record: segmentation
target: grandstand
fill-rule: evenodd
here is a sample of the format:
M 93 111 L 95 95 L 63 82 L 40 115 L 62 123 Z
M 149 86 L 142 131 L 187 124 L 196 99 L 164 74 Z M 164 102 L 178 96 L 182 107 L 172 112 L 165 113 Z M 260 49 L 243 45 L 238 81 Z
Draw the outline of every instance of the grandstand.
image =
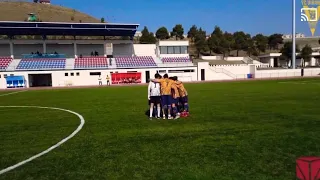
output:
M 125 57 L 116 57 L 115 59 L 117 67 L 122 68 L 122 67 L 126 68 L 139 67 L 157 67 L 157 65 L 154 60 L 152 56 L 129 56 Z
M 76 58 L 75 61 L 74 68 L 77 69 L 86 69 L 103 68 L 107 68 L 108 66 L 107 58 L 105 57 L 83 57 L 81 58 Z
M 55 87 L 72 85 L 74 86 L 97 85 L 99 75 L 104 78 L 108 75 L 111 79 L 111 83 L 115 84 L 128 83 L 130 78 L 133 83 L 146 83 L 157 72 L 161 74 L 167 73 L 177 76 L 183 81 L 231 80 L 236 79 L 282 77 L 285 76 L 301 76 L 300 69 L 275 69 L 270 70 L 260 69 L 265 67 L 270 68 L 274 64 L 275 58 L 260 57 L 265 59 L 261 62 L 254 60 L 249 57 L 232 57 L 210 56 L 202 56 L 201 60 L 193 59 L 189 56 L 189 41 L 160 41 L 155 44 L 134 44 L 132 39 L 139 25 L 133 24 L 91 23 L 69 23 L 47 22 L 0 22 L 0 35 L 5 35 L 10 38 L 0 40 L 0 89 L 16 87 L 7 81 L 6 76 L 25 77 L 25 87 L 46 86 L 51 86 Z M 131 40 L 89 40 L 77 39 L 78 36 L 129 36 Z M 39 40 L 24 40 L 14 38 L 18 35 L 37 35 L 43 38 Z M 73 36 L 74 40 L 59 40 L 47 39 L 48 35 L 52 36 L 59 35 L 66 35 Z M 320 69 L 314 68 L 312 69 L 305 69 L 304 76 L 314 76 L 320 73 Z M 319 54 L 315 54 L 315 60 Z
M 12 58 L 10 57 L 0 57 L 0 70 L 5 70 L 9 65 L 12 61 Z

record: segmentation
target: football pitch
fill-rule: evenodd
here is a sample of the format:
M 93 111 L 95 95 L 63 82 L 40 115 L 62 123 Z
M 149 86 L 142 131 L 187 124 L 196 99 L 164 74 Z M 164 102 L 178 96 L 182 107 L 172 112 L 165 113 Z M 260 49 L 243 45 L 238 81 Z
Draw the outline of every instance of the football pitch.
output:
M 10 171 L 0 175 L 1 180 L 30 179 L 61 179 L 76 180 L 93 179 L 97 180 L 108 179 L 122 179 L 126 180 L 137 179 L 203 180 L 208 179 L 226 180 L 237 179 L 282 180 L 295 178 L 295 159 L 301 156 L 320 156 L 320 101 L 320 79 L 296 79 L 291 80 L 257 81 L 229 82 L 196 84 L 185 84 L 189 94 L 190 108 L 190 117 L 176 120 L 149 120 L 145 114 L 148 108 L 147 95 L 147 86 L 115 87 L 72 89 L 34 90 L 2 96 L 9 91 L 0 91 L 0 106 L 35 106 L 60 108 L 73 111 L 82 115 L 85 121 L 83 128 L 70 139 L 60 146 L 48 153 Z M 72 113 L 55 109 L 46 109 L 34 107 L 0 107 L 0 171 L 8 167 L 16 164 L 46 150 L 74 132 L 81 124 L 79 117 Z

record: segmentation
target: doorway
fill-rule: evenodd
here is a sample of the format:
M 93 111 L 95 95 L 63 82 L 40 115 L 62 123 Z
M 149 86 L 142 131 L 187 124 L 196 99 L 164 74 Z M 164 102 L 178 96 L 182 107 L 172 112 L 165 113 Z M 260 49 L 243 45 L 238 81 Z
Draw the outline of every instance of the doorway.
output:
M 201 69 L 201 81 L 204 81 L 205 79 L 205 69 Z
M 30 74 L 28 75 L 29 81 L 29 87 L 52 87 L 52 74 Z
M 145 72 L 146 76 L 146 83 L 149 83 L 150 77 L 150 71 L 147 71 Z

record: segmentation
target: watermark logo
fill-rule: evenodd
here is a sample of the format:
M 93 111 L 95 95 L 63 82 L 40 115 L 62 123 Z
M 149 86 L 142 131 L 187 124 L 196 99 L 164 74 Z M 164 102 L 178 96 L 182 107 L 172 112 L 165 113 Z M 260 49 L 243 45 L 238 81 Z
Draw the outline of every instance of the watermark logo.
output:
M 317 24 L 320 18 L 320 0 L 301 0 L 303 8 L 302 6 L 301 11 L 301 21 L 303 22 L 307 22 L 309 25 L 312 36 L 314 36 L 314 34 L 316 30 Z
M 318 13 L 317 8 L 301 8 L 301 21 L 313 22 L 317 22 L 318 20 Z
M 320 178 L 320 157 L 301 157 L 296 160 L 296 177 L 300 180 L 319 180 Z

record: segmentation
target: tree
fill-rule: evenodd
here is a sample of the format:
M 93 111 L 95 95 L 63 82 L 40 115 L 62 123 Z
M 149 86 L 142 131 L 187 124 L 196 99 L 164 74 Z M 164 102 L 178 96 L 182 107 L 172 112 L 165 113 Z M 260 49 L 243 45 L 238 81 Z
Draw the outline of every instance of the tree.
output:
M 195 40 L 195 36 L 197 35 L 198 29 L 196 25 L 194 25 L 189 29 L 188 34 L 188 36 L 186 37 L 191 38 L 191 41 L 194 42 Z
M 286 42 L 280 52 L 282 53 L 281 58 L 281 59 L 285 59 L 287 61 L 287 65 L 289 61 L 292 60 L 292 50 L 293 52 L 292 46 L 292 42 Z M 299 52 L 300 51 L 298 46 L 296 44 L 296 52 Z
M 305 67 L 305 63 L 306 61 L 309 62 L 310 62 L 310 61 L 312 57 L 312 50 L 311 46 L 309 46 L 308 44 L 304 46 L 301 51 L 301 57 L 303 60 L 302 66 Z
M 100 21 L 102 22 L 100 23 L 105 23 L 105 19 L 102 17 Z
M 195 37 L 195 45 L 197 52 L 199 58 L 201 52 L 205 50 L 206 50 L 207 46 L 206 41 L 206 32 L 201 29 L 203 28 L 200 28 L 197 33 Z
M 282 36 L 284 35 L 281 34 L 273 34 L 269 36 L 268 39 L 268 43 L 269 49 L 274 49 L 278 50 L 279 49 L 279 45 L 282 44 L 283 44 L 283 40 Z
M 227 43 L 224 45 L 227 45 L 223 48 L 226 48 L 228 55 L 229 55 L 232 50 L 232 49 L 234 46 L 235 42 L 232 34 L 227 32 L 225 32 L 224 35 L 223 35 Z
M 223 37 L 223 33 L 220 27 L 219 26 L 215 26 L 214 30 L 211 35 L 216 35 L 217 38 L 222 38 Z
M 239 56 L 239 51 L 241 50 L 245 50 L 247 46 L 247 42 L 246 41 L 247 37 L 245 33 L 241 31 L 240 32 L 236 32 L 233 34 L 234 42 L 235 40 L 234 48 L 237 52 L 237 56 Z
M 34 3 L 38 3 L 39 0 L 33 0 Z
M 153 32 L 150 32 L 149 36 L 148 40 L 149 38 L 149 44 L 155 44 L 157 41 L 155 36 Z
M 256 55 L 258 54 L 257 49 L 257 48 L 254 41 L 250 36 L 251 35 L 247 34 L 247 38 L 246 39 L 247 43 L 246 46 L 247 46 L 245 50 L 246 50 L 248 56 L 250 57 L 252 55 Z
M 166 27 L 161 27 L 156 31 L 156 35 L 157 39 L 164 40 L 164 39 L 168 39 L 170 37 L 169 34 L 169 33 Z
M 184 31 L 183 26 L 181 24 L 177 24 L 172 30 L 171 35 L 171 37 L 175 37 L 177 41 L 179 39 L 184 39 L 184 35 L 183 37 Z
M 139 40 L 140 40 L 140 43 L 145 44 L 154 44 L 156 41 L 156 37 L 155 39 L 154 34 L 149 32 L 147 27 L 145 26 L 143 30 L 141 31 L 142 35 Z
M 214 36 L 210 36 L 207 40 L 206 38 L 206 43 L 210 52 L 209 51 L 210 55 L 211 55 L 215 48 L 216 41 L 215 43 L 216 38 Z
M 231 42 L 227 40 L 225 36 L 222 36 L 220 39 L 220 47 L 219 51 L 223 54 L 223 58 L 224 57 L 227 55 L 225 54 L 229 52 L 230 43 Z
M 267 37 L 262 34 L 258 34 L 252 38 L 256 47 L 258 51 L 258 54 L 262 53 L 260 52 L 265 52 L 267 48 L 268 44 L 268 37 Z
M 224 53 L 223 48 L 225 48 L 222 44 L 222 40 L 225 46 L 226 44 L 225 39 L 222 38 L 224 38 L 223 33 L 219 27 L 217 26 L 215 26 L 215 28 L 213 32 L 212 32 L 210 36 L 207 40 L 208 47 L 210 51 L 210 55 L 212 51 L 219 54 Z

